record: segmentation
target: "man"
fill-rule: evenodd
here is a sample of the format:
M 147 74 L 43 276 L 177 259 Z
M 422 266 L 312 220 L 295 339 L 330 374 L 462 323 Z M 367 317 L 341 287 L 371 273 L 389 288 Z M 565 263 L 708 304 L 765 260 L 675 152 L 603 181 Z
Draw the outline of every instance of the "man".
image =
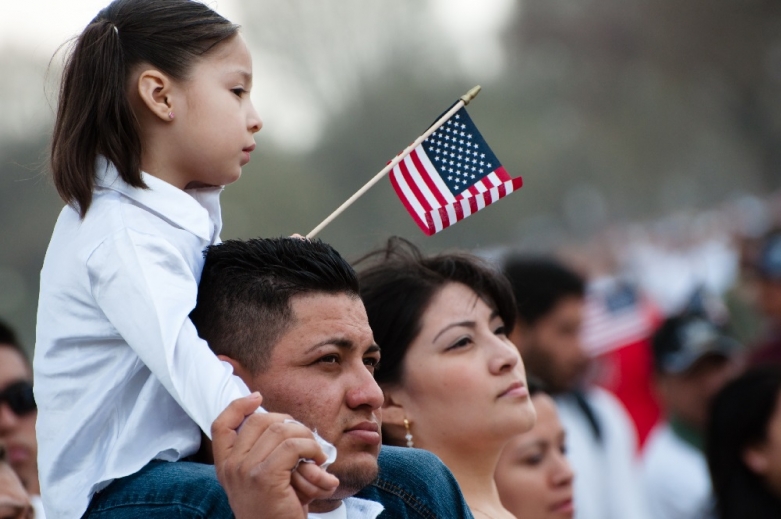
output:
M 17 339 L 13 329 L 0 321 L 0 442 L 5 448 L 7 461 L 16 473 L 30 496 L 36 510 L 36 517 L 40 519 L 44 517 L 40 499 L 40 491 L 37 467 L 37 443 L 35 433 L 35 425 L 37 413 L 32 390 L 32 370 L 27 356 Z
M 757 301 L 760 312 L 767 320 L 768 329 L 763 340 L 752 354 L 750 361 L 753 365 L 760 365 L 770 363 L 781 363 L 781 229 L 766 234 L 760 245 L 759 255 L 755 264 L 755 270 L 758 278 L 757 282 L 758 294 Z
M 563 425 L 567 432 L 568 456 L 575 472 L 574 500 L 576 519 L 644 519 L 647 515 L 640 484 L 635 475 L 636 435 L 630 420 L 620 402 L 605 390 L 582 382 L 591 361 L 583 348 L 581 335 L 585 305 L 585 279 L 550 257 L 510 257 L 505 263 L 504 271 L 513 288 L 518 308 L 518 323 L 510 338 L 519 349 L 528 373 L 544 384 L 554 395 Z
M 703 436 L 711 401 L 721 388 L 738 373 L 736 357 L 740 350 L 738 343 L 722 334 L 710 321 L 697 315 L 671 317 L 666 320 L 653 336 L 653 355 L 657 392 L 667 419 L 652 432 L 645 450 L 643 460 L 643 478 L 653 519 L 704 519 L 711 516 L 712 503 L 710 478 L 703 450 Z
M 0 519 L 30 519 L 33 515 L 33 509 L 27 494 L 13 469 L 7 464 L 5 448 L 0 444 Z
M 381 452 L 380 411 L 384 396 L 372 375 L 381 357 L 359 295 L 356 273 L 331 247 L 320 242 L 286 238 L 262 240 L 230 241 L 209 248 L 199 288 L 198 303 L 191 317 L 200 334 L 220 358 L 230 364 L 251 390 L 263 394 L 263 406 L 272 412 L 289 414 L 336 446 L 339 457 L 327 470 L 338 478 L 339 484 L 333 495 L 309 503 L 310 518 L 365 518 L 382 517 L 471 517 L 453 477 L 436 457 L 424 451 L 383 447 Z M 275 423 L 259 435 L 259 449 L 270 449 L 283 429 L 298 427 L 304 438 L 309 431 L 294 424 Z

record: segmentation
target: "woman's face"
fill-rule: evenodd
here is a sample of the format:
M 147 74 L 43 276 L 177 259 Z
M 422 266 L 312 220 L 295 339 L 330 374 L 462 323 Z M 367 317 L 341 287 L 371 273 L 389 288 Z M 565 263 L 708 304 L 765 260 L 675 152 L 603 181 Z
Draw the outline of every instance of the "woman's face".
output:
M 487 445 L 491 442 L 502 444 L 515 435 L 529 430 L 534 424 L 535 412 L 528 393 L 524 368 L 518 351 L 508 339 L 503 321 L 495 310 L 487 304 L 471 289 L 461 283 L 450 283 L 442 288 L 433 298 L 422 317 L 420 333 L 411 344 L 404 359 L 401 385 L 387 392 L 403 407 L 405 417 L 410 420 L 415 447 L 436 451 L 442 448 L 465 447 L 472 449 L 477 445 Z
M 495 479 L 502 503 L 516 517 L 527 519 L 569 519 L 573 517 L 573 472 L 564 454 L 565 448 L 565 432 L 560 422 L 553 399 L 545 394 L 538 394 L 532 398 L 537 414 L 537 422 L 531 430 L 514 438 L 505 446 L 495 472 Z

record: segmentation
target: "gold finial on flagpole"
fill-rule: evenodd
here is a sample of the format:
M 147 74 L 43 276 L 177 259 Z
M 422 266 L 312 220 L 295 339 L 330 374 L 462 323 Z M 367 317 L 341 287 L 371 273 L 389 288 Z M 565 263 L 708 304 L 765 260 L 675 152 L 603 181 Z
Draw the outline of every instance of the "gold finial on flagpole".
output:
M 481 90 L 481 86 L 477 85 L 471 89 L 464 95 L 459 98 L 464 101 L 465 106 L 469 104 L 478 94 Z

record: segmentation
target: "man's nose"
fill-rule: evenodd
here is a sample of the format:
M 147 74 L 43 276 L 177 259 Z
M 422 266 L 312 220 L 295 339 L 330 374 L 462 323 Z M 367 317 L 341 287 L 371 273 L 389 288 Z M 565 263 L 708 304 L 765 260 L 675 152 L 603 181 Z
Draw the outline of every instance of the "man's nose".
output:
M 371 372 L 363 367 L 355 380 L 354 385 L 347 392 L 347 406 L 353 409 L 363 406 L 369 407 L 373 410 L 379 409 L 382 405 L 384 401 L 384 395 L 381 389 L 375 380 Z
M 0 402 L 0 437 L 6 433 L 12 430 L 17 426 L 18 422 L 18 417 L 11 409 L 8 404 L 4 402 Z

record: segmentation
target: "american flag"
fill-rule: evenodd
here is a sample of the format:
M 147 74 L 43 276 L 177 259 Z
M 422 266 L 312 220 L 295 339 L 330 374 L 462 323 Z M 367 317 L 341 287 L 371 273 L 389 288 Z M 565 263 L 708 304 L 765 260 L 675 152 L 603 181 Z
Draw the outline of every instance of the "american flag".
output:
M 390 179 L 395 191 L 414 220 L 424 233 L 430 236 L 450 226 L 522 187 L 522 177 L 511 178 L 489 147 L 465 110 L 461 108 L 392 169 Z

